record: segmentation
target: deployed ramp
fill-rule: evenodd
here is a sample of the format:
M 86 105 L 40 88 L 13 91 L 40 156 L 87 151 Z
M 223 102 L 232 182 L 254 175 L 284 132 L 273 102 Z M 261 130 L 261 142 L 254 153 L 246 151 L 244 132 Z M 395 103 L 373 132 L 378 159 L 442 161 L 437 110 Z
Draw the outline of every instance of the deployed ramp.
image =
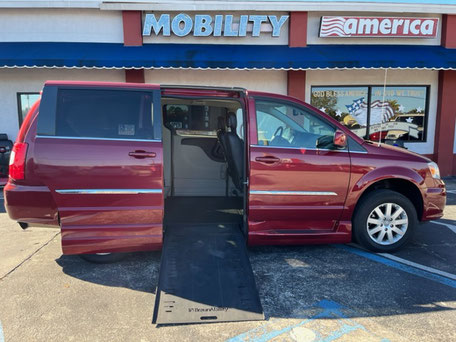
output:
M 153 323 L 160 324 L 191 323 L 256 320 L 263 320 L 264 316 L 247 252 L 245 240 L 237 224 L 199 224 L 189 225 L 179 224 L 166 227 L 155 306 Z

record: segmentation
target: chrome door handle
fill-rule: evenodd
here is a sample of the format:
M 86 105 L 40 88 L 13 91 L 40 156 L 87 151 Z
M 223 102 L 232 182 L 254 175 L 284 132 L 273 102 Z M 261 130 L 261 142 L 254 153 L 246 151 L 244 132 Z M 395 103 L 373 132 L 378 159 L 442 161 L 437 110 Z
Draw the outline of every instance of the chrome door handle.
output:
M 264 157 L 257 157 L 256 156 L 255 161 L 269 164 L 276 163 L 280 162 L 281 159 L 273 156 L 266 156 Z
M 129 152 L 129 156 L 140 159 L 145 158 L 154 158 L 156 157 L 156 153 L 155 152 L 137 151 L 132 151 L 134 152 Z

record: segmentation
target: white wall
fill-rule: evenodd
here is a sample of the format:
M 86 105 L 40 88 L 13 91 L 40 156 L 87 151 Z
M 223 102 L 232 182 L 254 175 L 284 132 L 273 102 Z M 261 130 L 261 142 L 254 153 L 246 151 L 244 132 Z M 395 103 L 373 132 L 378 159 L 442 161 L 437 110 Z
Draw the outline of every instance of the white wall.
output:
M 429 13 L 411 14 L 386 13 L 346 12 L 309 12 L 308 17 L 307 44 L 380 44 L 403 45 L 440 45 L 441 19 L 441 15 Z M 373 17 L 377 16 L 386 17 L 417 17 L 421 18 L 425 17 L 440 18 L 436 38 L 428 38 L 424 39 L 420 38 L 344 38 L 320 38 L 319 35 L 320 21 L 322 16 L 362 16 Z
M 247 88 L 249 90 L 265 91 L 282 94 L 287 94 L 287 71 L 265 71 L 231 70 L 145 70 L 145 79 L 146 83 L 172 84 L 187 85 L 220 86 L 234 86 Z
M 0 14 L 0 41 L 5 42 L 31 42 L 35 41 L 48 42 L 92 42 L 123 43 L 123 32 L 122 15 L 120 11 L 103 11 L 96 9 L 1 9 Z
M 434 154 L 434 142 L 438 92 L 438 71 L 402 70 L 389 70 L 387 74 L 387 85 L 430 85 L 429 104 L 429 115 L 427 123 L 427 142 L 406 143 L 405 146 L 412 151 L 423 154 Z M 384 70 L 329 70 L 327 71 L 321 70 L 319 71 L 307 71 L 306 76 L 306 102 L 310 102 L 311 94 L 311 86 L 340 85 L 383 85 L 385 74 Z
M 43 85 L 46 80 L 76 80 L 125 82 L 125 72 L 122 70 L 75 70 L 53 69 L 0 69 L 0 133 L 7 133 L 10 139 L 14 141 L 17 135 L 19 127 L 18 116 L 17 92 L 38 92 L 42 90 Z

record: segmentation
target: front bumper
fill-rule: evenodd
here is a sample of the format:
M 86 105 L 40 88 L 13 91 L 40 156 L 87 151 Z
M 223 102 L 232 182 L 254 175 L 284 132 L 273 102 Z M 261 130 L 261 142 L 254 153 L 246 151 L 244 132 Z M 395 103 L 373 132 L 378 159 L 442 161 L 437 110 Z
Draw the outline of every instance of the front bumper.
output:
M 445 184 L 442 180 L 435 180 L 436 186 L 432 187 L 426 189 L 424 196 L 423 204 L 424 204 L 422 219 L 424 221 L 436 219 L 441 218 L 443 214 L 446 203 L 446 199 L 447 195 Z

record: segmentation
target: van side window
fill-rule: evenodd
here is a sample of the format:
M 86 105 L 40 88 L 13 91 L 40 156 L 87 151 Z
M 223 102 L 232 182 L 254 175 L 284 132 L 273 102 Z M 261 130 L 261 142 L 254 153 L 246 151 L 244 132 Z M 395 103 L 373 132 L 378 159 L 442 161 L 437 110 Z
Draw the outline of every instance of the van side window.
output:
M 56 123 L 56 136 L 119 139 L 153 139 L 153 117 L 152 94 L 147 92 L 119 90 L 73 89 L 60 89 L 58 93 Z
M 325 121 L 299 107 L 284 103 L 264 100 L 256 100 L 257 129 L 258 133 L 258 145 L 289 147 L 308 148 L 316 148 L 318 143 L 318 147 L 327 148 L 332 148 L 331 144 L 326 143 L 322 147 L 322 141 L 330 142 L 335 132 L 335 128 Z

